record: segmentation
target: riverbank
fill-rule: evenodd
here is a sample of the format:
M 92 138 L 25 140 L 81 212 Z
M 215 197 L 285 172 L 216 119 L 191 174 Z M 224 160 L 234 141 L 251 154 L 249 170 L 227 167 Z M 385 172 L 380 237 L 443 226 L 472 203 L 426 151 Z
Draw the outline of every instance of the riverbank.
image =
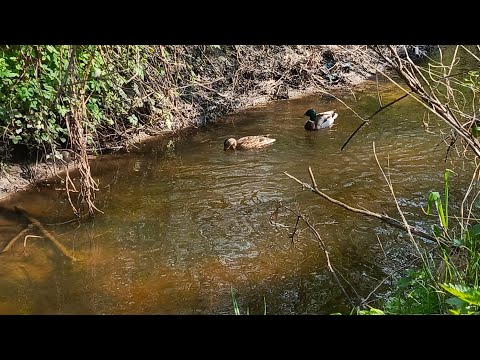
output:
M 161 47 L 165 70 L 177 79 L 162 86 L 157 84 L 153 69 L 146 67 L 143 76 L 126 83 L 121 91 L 136 112 L 139 122 L 126 128 L 124 123 L 117 122 L 110 128 L 102 127 L 98 131 L 97 147 L 88 149 L 93 154 L 124 150 L 134 144 L 156 136 L 179 131 L 188 128 L 202 126 L 221 117 L 247 108 L 274 101 L 293 98 L 310 94 L 342 88 L 352 88 L 374 75 L 374 69 L 378 64 L 377 59 L 369 54 L 366 46 L 317 46 L 299 45 L 295 46 L 183 46 Z M 28 189 L 39 181 L 61 174 L 65 168 L 65 164 L 61 158 L 53 164 L 40 160 L 32 161 L 17 155 L 0 163 L 0 201 L 6 199 L 11 195 Z M 410 46 L 413 55 L 420 56 L 430 49 L 426 46 Z M 162 109 L 154 105 L 153 94 L 164 93 Z M 69 162 L 69 169 L 75 168 L 75 162 Z M 37 154 L 37 158 L 45 159 Z

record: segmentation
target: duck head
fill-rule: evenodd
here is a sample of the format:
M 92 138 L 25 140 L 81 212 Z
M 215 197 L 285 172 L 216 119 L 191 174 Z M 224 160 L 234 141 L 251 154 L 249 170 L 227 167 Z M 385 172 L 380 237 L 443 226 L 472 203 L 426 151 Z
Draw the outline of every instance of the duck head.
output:
M 224 151 L 228 150 L 229 149 L 235 150 L 236 148 L 237 143 L 235 139 L 233 138 L 228 138 L 230 139 L 226 139 L 224 143 Z
M 310 117 L 308 118 L 312 121 L 315 121 L 316 119 L 316 111 L 314 109 L 310 109 L 306 111 L 304 115 Z

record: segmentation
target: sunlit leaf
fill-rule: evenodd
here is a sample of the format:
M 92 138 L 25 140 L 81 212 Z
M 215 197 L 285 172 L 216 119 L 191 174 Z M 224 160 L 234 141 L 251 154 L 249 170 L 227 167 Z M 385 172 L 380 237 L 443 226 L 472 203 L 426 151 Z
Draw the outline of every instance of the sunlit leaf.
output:
M 441 287 L 451 294 L 464 301 L 472 305 L 480 306 L 480 289 L 476 288 L 469 287 L 464 285 L 444 284 L 440 284 Z
M 371 307 L 370 308 L 369 310 L 361 310 L 357 313 L 360 315 L 385 315 L 385 314 L 382 310 Z

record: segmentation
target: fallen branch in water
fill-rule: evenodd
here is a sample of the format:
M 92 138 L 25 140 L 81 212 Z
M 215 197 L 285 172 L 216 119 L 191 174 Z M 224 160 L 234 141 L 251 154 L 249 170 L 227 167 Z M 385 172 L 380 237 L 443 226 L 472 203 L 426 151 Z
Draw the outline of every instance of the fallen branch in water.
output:
M 392 226 L 419 236 L 433 241 L 438 242 L 438 239 L 431 235 L 413 226 L 407 225 L 400 221 L 385 214 L 381 214 L 377 213 L 367 210 L 359 209 L 346 204 L 327 195 L 318 189 L 314 176 L 312 172 L 311 167 L 309 167 L 309 172 L 312 183 L 312 185 L 308 184 L 285 172 L 283 173 L 304 187 L 310 190 L 314 193 L 322 197 L 330 202 L 342 207 L 347 210 L 367 216 L 376 218 Z
M 46 228 L 40 223 L 40 221 L 34 218 L 28 214 L 25 210 L 15 206 L 14 208 L 16 212 L 20 214 L 26 218 L 31 224 L 14 237 L 7 245 L 1 253 L 8 251 L 18 239 L 22 236 L 30 229 L 34 226 L 38 228 L 43 235 L 49 240 L 54 243 L 55 246 L 67 257 L 72 261 L 78 261 L 78 259 L 73 256 Z
M 28 232 L 33 226 L 32 224 L 29 224 L 28 227 L 19 232 L 7 245 L 1 252 L 2 253 L 3 253 L 11 249 L 15 242 Z

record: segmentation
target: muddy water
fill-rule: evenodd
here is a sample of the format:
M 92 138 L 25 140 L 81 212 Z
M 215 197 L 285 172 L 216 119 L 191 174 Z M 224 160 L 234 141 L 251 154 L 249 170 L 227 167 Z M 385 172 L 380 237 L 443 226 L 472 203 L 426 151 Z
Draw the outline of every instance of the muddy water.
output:
M 105 213 L 83 223 L 67 222 L 73 215 L 59 183 L 52 183 L 13 199 L 9 204 L 22 206 L 38 219 L 82 261 L 72 264 L 44 239 L 34 238 L 19 241 L 11 252 L 0 257 L 0 314 L 233 314 L 231 291 L 234 287 L 241 312 L 262 314 L 266 304 L 268 314 L 314 314 L 351 311 L 351 304 L 327 269 L 325 257 L 311 232 L 301 223 L 292 243 L 289 235 L 294 229 L 296 217 L 284 211 L 279 213 L 275 227 L 269 221 L 278 201 L 292 208 L 298 206 L 315 226 L 331 253 L 331 259 L 350 298 L 358 302 L 357 295 L 365 298 L 380 281 L 411 259 L 407 236 L 378 221 L 348 212 L 311 194 L 284 174 L 288 173 L 308 182 L 308 166 L 312 167 L 319 188 L 331 196 L 354 206 L 398 217 L 395 204 L 375 161 L 372 149 L 373 141 L 380 161 L 385 168 L 389 158 L 389 171 L 398 200 L 409 221 L 425 229 L 429 227 L 421 210 L 430 190 L 442 191 L 444 169 L 454 167 L 458 174 L 450 180 L 461 188 L 467 186 L 468 179 L 460 161 L 444 163 L 445 151 L 438 130 L 445 127 L 430 119 L 428 133 L 422 125 L 424 109 L 412 100 L 406 99 L 376 116 L 370 125 L 364 127 L 342 152 L 341 146 L 361 121 L 336 99 L 316 95 L 259 107 L 224 118 L 216 124 L 175 137 L 149 142 L 126 154 L 98 157 L 91 165 L 99 184 L 98 205 Z M 351 92 L 335 93 L 362 115 L 367 116 L 378 108 L 375 83 L 367 83 Z M 252 151 L 223 152 L 223 142 L 226 138 L 267 133 L 278 140 L 271 147 Z M 337 109 L 339 116 L 333 129 L 315 132 L 305 132 L 303 112 L 312 107 L 319 110 Z M 2 247 L 24 227 L 13 219 L 0 219 Z M 380 91 L 384 104 L 402 95 L 392 84 L 381 82 Z M 386 281 L 371 298 L 385 294 L 391 281 Z

